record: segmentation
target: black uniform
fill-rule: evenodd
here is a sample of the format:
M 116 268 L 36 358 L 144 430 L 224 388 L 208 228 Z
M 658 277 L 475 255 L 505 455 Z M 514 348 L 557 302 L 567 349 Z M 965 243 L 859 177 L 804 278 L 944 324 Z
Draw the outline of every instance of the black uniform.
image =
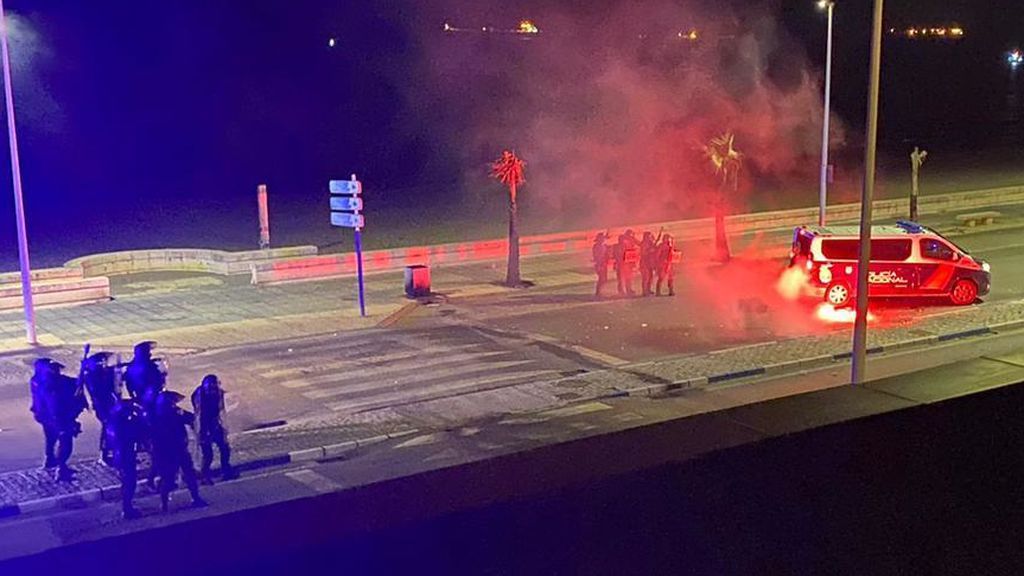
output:
M 54 451 L 56 440 L 56 434 L 50 425 L 53 419 L 49 412 L 49 405 L 44 394 L 46 383 L 51 371 L 51 360 L 47 358 L 41 358 L 34 361 L 34 373 L 30 380 L 31 405 L 30 410 L 33 414 L 34 419 L 40 424 L 44 432 L 45 446 L 44 468 L 50 469 L 55 467 L 57 461 Z
M 642 240 L 640 244 L 640 257 L 641 279 L 642 288 L 641 292 L 643 296 L 648 296 L 654 293 L 652 289 L 653 284 L 653 280 L 657 266 L 657 246 L 655 236 L 650 232 L 644 232 Z
M 150 429 L 154 428 L 155 406 L 156 400 L 165 387 L 166 381 L 166 374 L 152 357 L 152 349 L 156 342 L 146 341 L 138 344 L 134 347 L 134 354 L 124 373 L 124 379 L 129 394 L 142 408 L 147 424 Z M 148 481 L 150 487 L 155 488 L 155 479 L 158 471 L 153 465 Z M 154 448 L 147 442 L 145 449 L 152 454 Z
M 107 365 L 106 361 L 110 354 L 105 352 L 101 352 L 90 356 L 83 364 L 83 379 L 86 390 L 88 391 L 94 413 L 101 426 L 100 443 L 100 451 L 102 460 L 109 464 L 113 462 L 113 448 L 107 444 L 107 425 L 111 412 L 121 399 L 121 391 L 117 385 L 116 374 L 114 368 Z
M 639 247 L 633 231 L 629 230 L 619 236 L 617 245 L 615 246 L 614 255 L 617 279 L 617 290 L 620 295 L 635 296 L 632 281 L 639 259 Z
M 215 375 L 211 374 L 204 377 L 203 381 L 192 393 L 191 400 L 198 422 L 198 440 L 202 454 L 201 474 L 204 480 L 209 481 L 213 456 L 213 446 L 216 445 L 219 451 L 221 469 L 224 479 L 231 479 L 238 476 L 230 464 L 230 447 L 227 439 L 228 433 L 224 422 L 225 410 L 225 396 L 218 379 Z
M 152 403 L 158 394 L 164 390 L 166 379 L 166 375 L 157 363 L 151 356 L 149 347 L 141 348 L 136 345 L 136 352 L 132 360 L 126 368 L 124 376 L 130 396 L 148 408 L 152 408 Z
M 152 431 L 153 465 L 160 477 L 160 490 L 162 509 L 167 510 L 170 494 L 176 487 L 177 477 L 179 470 L 193 499 L 194 506 L 201 506 L 206 504 L 199 494 L 197 478 L 188 445 L 189 441 L 187 427 L 194 425 L 194 415 L 176 406 L 184 396 L 172 391 L 163 391 L 155 399 L 155 414 Z
M 658 247 L 657 257 L 658 261 L 656 292 L 660 297 L 663 281 L 667 282 L 668 296 L 674 296 L 674 261 L 677 251 L 671 236 L 665 235 Z
M 606 243 L 607 236 L 603 233 L 599 233 L 595 238 L 592 248 L 592 259 L 594 268 L 597 278 L 595 290 L 595 296 L 601 296 L 603 288 L 608 279 L 609 249 Z
M 132 504 L 137 485 L 137 451 L 144 439 L 146 432 L 146 425 L 142 411 L 135 403 L 127 399 L 117 400 L 109 413 L 105 428 L 106 445 L 112 451 L 114 464 L 118 469 L 121 481 L 122 503 L 123 517 L 128 518 L 138 517 L 138 513 Z
M 70 480 L 72 471 L 67 465 L 73 450 L 73 440 L 82 430 L 77 418 L 86 407 L 85 395 L 79 392 L 77 379 L 59 373 L 63 365 L 50 361 L 49 368 L 41 380 L 34 383 L 40 404 L 34 410 L 44 430 L 47 463 L 57 467 L 57 480 Z

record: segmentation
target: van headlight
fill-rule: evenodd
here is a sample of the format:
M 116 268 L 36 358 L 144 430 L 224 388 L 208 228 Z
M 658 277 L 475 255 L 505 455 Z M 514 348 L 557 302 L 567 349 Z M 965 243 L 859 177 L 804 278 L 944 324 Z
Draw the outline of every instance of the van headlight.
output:
M 986 272 L 990 272 L 991 268 L 990 264 L 987 262 L 982 262 L 981 264 L 982 270 Z
M 818 278 L 822 284 L 828 284 L 832 280 L 833 274 L 828 266 L 822 266 L 819 270 L 818 274 Z

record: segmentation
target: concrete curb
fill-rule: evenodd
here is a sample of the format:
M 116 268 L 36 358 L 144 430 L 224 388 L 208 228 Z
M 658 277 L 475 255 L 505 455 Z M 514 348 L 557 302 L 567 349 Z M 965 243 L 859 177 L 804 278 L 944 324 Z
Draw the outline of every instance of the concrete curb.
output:
M 316 461 L 343 456 L 359 448 L 417 433 L 419 429 L 405 429 L 394 433 L 378 435 L 363 439 L 356 439 L 334 444 L 264 456 L 238 463 L 235 467 L 241 471 L 251 471 L 269 467 L 294 463 Z M 0 519 L 56 509 L 80 509 L 98 502 L 117 502 L 120 498 L 120 485 L 110 485 L 98 488 L 94 488 L 75 493 L 43 498 L 17 503 L 0 505 Z
M 803 369 L 820 367 L 833 363 L 849 360 L 852 356 L 852 352 L 844 352 L 839 354 L 823 355 L 771 364 L 668 383 L 662 383 L 626 389 L 604 394 L 591 400 L 597 400 L 624 397 L 654 397 L 667 393 L 706 386 L 754 376 L 777 376 Z M 1024 320 L 1017 320 L 938 335 L 912 338 L 894 343 L 869 348 L 866 353 L 873 355 L 920 346 L 992 334 L 1000 330 L 1008 330 L 1024 328 Z M 577 401 L 584 401 L 589 399 L 582 398 Z

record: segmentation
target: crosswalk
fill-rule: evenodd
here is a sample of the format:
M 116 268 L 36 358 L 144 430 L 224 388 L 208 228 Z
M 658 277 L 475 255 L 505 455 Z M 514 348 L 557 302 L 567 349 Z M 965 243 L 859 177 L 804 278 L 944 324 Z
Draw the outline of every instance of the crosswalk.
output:
M 558 377 L 559 366 L 520 349 L 504 347 L 470 330 L 452 329 L 427 331 L 404 331 L 372 330 L 286 343 L 270 344 L 247 350 L 244 355 L 220 351 L 188 361 L 190 373 L 214 370 L 231 373 L 265 389 L 268 384 L 282 394 L 293 394 L 337 412 L 354 413 L 516 385 Z

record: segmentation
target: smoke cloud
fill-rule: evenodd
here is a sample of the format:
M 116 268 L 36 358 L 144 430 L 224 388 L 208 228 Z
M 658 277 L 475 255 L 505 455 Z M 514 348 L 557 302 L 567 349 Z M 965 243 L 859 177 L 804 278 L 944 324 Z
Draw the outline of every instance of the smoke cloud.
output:
M 775 3 L 734 9 L 719 3 L 688 1 L 637 2 L 625 0 L 608 3 L 545 3 L 510 14 L 507 4 L 483 1 L 468 8 L 455 2 L 437 4 L 419 15 L 418 24 L 434 19 L 437 27 L 426 27 L 419 40 L 425 55 L 423 89 L 409 95 L 410 111 L 421 121 L 434 121 L 447 141 L 454 143 L 470 190 L 482 187 L 486 163 L 508 146 L 528 161 L 524 201 L 540 214 L 560 216 L 567 223 L 605 224 L 707 215 L 719 182 L 701 146 L 724 132 L 735 132 L 735 147 L 745 156 L 739 190 L 726 195 L 730 211 L 739 212 L 753 205 L 772 205 L 772 199 L 758 196 L 798 181 L 807 189 L 816 184 L 822 116 L 820 74 L 811 69 L 801 47 L 780 28 Z M 515 29 L 520 18 L 529 18 L 541 29 L 537 36 L 499 32 Z M 843 126 L 834 120 L 833 144 L 843 142 Z M 466 30 L 444 33 L 443 23 Z

